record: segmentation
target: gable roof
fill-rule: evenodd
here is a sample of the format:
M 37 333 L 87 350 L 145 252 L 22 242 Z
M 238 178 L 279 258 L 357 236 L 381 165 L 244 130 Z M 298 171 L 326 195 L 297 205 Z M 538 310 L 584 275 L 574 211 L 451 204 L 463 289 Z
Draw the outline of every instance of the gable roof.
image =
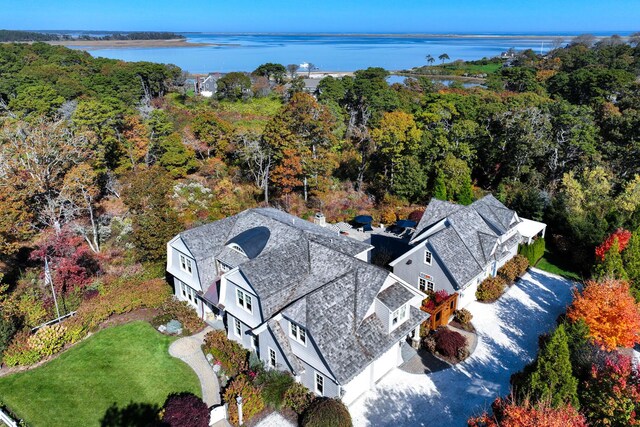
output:
M 413 298 L 414 294 L 401 284 L 396 282 L 378 294 L 377 298 L 391 311 L 394 311 L 399 308 Z
M 417 228 L 413 241 L 421 240 L 425 238 L 454 280 L 454 287 L 460 288 L 481 272 L 485 267 L 498 253 L 498 244 L 500 237 L 516 224 L 517 216 L 515 212 L 509 209 L 491 195 L 488 195 L 468 206 L 464 206 L 435 199 L 431 200 Z M 444 220 L 444 227 L 432 227 L 437 223 Z

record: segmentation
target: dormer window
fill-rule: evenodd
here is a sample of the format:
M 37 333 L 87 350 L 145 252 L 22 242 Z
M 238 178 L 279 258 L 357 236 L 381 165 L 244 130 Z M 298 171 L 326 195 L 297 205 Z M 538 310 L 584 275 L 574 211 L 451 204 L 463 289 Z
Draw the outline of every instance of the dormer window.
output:
M 227 245 L 230 248 L 245 256 L 247 256 L 243 249 L 237 244 L 235 243 L 231 243 Z
M 290 337 L 302 344 L 306 346 L 306 330 L 303 328 L 291 322 L 290 323 Z
M 428 265 L 431 265 L 432 263 L 432 254 L 429 250 L 425 250 L 424 257 L 424 263 Z
M 396 328 L 407 320 L 408 316 L 407 304 L 404 304 L 396 310 L 391 313 L 390 319 L 391 323 L 390 328 L 392 330 Z
M 219 271 L 222 273 L 225 273 L 231 270 L 231 267 L 228 265 L 218 260 Z
M 180 266 L 181 270 L 191 275 L 192 273 L 192 262 L 189 258 L 182 254 L 180 254 Z
M 236 289 L 236 299 L 237 305 L 242 307 L 249 312 L 252 313 L 252 297 L 247 293 L 239 289 Z

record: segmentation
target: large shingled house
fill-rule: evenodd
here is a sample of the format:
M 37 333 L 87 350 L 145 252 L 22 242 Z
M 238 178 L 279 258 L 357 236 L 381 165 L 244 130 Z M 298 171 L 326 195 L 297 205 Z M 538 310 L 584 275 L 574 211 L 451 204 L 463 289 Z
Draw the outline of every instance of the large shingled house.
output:
M 430 316 L 419 309 L 423 294 L 391 273 L 368 262 L 371 246 L 283 212 L 272 208 L 249 209 L 233 216 L 180 233 L 168 243 L 167 271 L 173 278 L 176 297 L 189 302 L 204 319 L 216 314 L 224 316 L 228 337 L 256 353 L 268 368 L 290 371 L 296 379 L 318 395 L 341 398 L 348 405 L 402 361 L 400 347 L 404 342 L 419 343 L 419 325 Z
M 540 233 L 544 236 L 545 224 L 521 218 L 515 211 L 509 209 L 490 194 L 468 206 L 432 199 L 426 209 L 410 241 L 411 249 L 390 263 L 394 274 L 421 291 L 432 291 L 445 290 L 450 294 L 455 292 L 459 293 L 458 306 L 463 307 L 474 300 L 478 284 L 487 277 L 495 275 L 500 267 L 517 254 L 518 245 L 521 241 L 530 242 L 535 235 Z

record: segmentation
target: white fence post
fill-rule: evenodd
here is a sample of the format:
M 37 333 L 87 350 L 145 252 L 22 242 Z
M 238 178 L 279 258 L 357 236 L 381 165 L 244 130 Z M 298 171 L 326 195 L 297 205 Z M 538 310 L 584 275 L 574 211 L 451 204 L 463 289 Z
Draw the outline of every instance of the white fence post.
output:
M 18 426 L 17 422 L 12 419 L 12 418 L 1 409 L 0 410 L 0 420 L 8 426 L 11 427 L 18 427 Z

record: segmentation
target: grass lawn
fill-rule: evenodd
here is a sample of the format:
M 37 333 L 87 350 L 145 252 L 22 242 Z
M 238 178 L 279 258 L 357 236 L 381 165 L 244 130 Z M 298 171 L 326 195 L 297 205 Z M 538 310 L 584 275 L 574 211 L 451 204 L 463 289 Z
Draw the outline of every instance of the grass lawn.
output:
M 108 408 L 114 404 L 122 408 L 133 402 L 161 406 L 169 393 L 187 391 L 201 396 L 200 385 L 196 375 L 189 366 L 168 354 L 168 348 L 173 339 L 157 332 L 146 322 L 138 321 L 103 330 L 69 350 L 54 360 L 36 369 L 0 378 L 0 398 L 9 408 L 33 427 L 80 426 L 98 426 Z
M 568 269 L 568 266 L 564 265 L 555 258 L 549 251 L 545 251 L 545 255 L 538 261 L 535 267 L 548 272 L 559 275 L 568 279 L 575 280 L 579 281 L 582 280 L 581 276 L 577 273 Z

